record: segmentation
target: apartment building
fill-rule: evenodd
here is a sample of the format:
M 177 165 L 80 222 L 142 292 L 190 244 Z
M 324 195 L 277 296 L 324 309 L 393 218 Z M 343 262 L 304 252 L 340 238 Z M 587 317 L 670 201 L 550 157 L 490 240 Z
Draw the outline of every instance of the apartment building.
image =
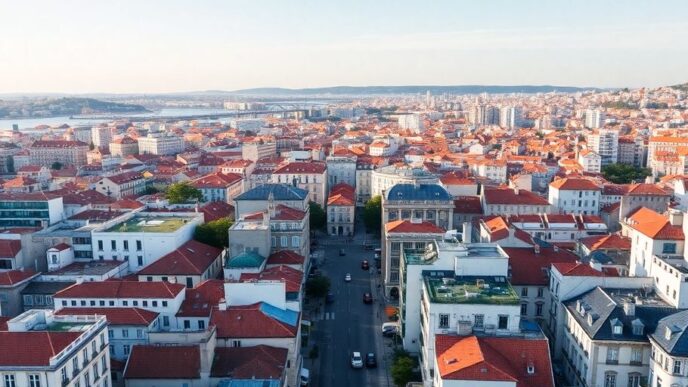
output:
M 143 193 L 146 188 L 146 181 L 144 177 L 140 172 L 132 171 L 105 177 L 96 182 L 95 187 L 96 191 L 101 193 L 111 198 L 120 199 L 130 196 L 135 196 Z
M 340 183 L 333 186 L 330 191 L 327 202 L 327 230 L 330 235 L 344 235 L 351 236 L 354 234 L 355 212 L 355 206 L 356 202 L 355 193 L 355 188 L 345 183 Z
M 432 223 L 446 230 L 452 229 L 453 225 L 453 220 L 454 200 L 444 187 L 438 184 L 397 184 L 382 192 L 382 222 L 385 224 L 392 221 L 417 219 Z
M 122 137 L 112 140 L 109 144 L 109 148 L 111 156 L 116 156 L 120 157 L 125 158 L 130 155 L 135 155 L 139 154 L 138 141 L 126 135 Z
M 77 168 L 87 164 L 87 153 L 89 149 L 89 145 L 83 142 L 79 141 L 51 140 L 39 140 L 32 143 L 28 149 L 31 164 L 36 165 L 46 166 L 50 167 L 54 163 L 59 163 L 65 166 L 70 165 L 77 167 Z
M 146 136 L 137 138 L 139 154 L 143 155 L 147 154 L 158 155 L 176 155 L 183 152 L 185 146 L 183 137 L 171 135 L 165 135 L 161 133 L 150 133 Z
M 548 199 L 554 210 L 564 214 L 591 215 L 599 215 L 600 204 L 601 188 L 590 180 L 581 178 L 561 178 L 550 183 Z
M 243 192 L 244 186 L 244 179 L 241 175 L 233 173 L 228 173 L 216 172 L 196 179 L 191 182 L 191 186 L 200 190 L 203 195 L 203 201 L 209 202 L 216 201 L 220 201 L 228 203 L 233 203 L 234 199 Z
M 5 227 L 45 227 L 55 224 L 63 219 L 64 213 L 63 199 L 61 196 L 40 192 L 34 192 L 32 193 L 0 193 L 0 226 Z
M 293 162 L 277 168 L 272 175 L 272 183 L 292 185 L 307 191 L 309 195 L 309 200 L 319 204 L 324 208 L 327 197 L 327 168 L 326 164 L 318 162 Z

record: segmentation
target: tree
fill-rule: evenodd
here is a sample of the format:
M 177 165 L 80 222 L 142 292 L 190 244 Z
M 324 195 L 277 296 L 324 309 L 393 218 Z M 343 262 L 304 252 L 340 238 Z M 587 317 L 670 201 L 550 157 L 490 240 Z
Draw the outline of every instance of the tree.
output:
M 309 201 L 310 223 L 310 230 L 320 230 L 325 228 L 326 224 L 326 214 L 322 207 L 317 202 Z
M 320 276 L 316 276 L 306 281 L 306 292 L 308 296 L 318 298 L 322 298 L 326 296 L 330 289 L 331 284 L 328 277 Z
M 627 184 L 633 181 L 642 182 L 646 177 L 651 175 L 651 171 L 646 168 L 641 168 L 626 164 L 615 163 L 606 166 L 602 168 L 602 175 L 609 181 L 616 184 Z
M 169 186 L 166 192 L 166 197 L 172 205 L 173 204 L 184 203 L 190 200 L 195 199 L 202 202 L 203 196 L 201 191 L 197 189 L 192 186 L 187 182 L 179 182 Z
M 51 169 L 55 170 L 59 170 L 62 169 L 63 165 L 62 163 L 55 161 L 57 162 L 52 163 L 51 168 Z
M 380 232 L 381 226 L 382 211 L 381 204 L 382 199 L 380 195 L 376 195 L 366 202 L 364 207 L 363 214 L 363 218 L 366 228 L 368 232 Z
M 408 382 L 412 381 L 414 375 L 413 371 L 414 363 L 413 359 L 405 355 L 395 357 L 391 368 L 391 372 L 392 378 L 396 386 L 405 386 Z
M 197 226 L 194 233 L 194 239 L 202 243 L 219 248 L 223 248 L 228 247 L 229 243 L 228 236 L 228 231 L 233 223 L 229 218 L 224 218 L 213 221 Z

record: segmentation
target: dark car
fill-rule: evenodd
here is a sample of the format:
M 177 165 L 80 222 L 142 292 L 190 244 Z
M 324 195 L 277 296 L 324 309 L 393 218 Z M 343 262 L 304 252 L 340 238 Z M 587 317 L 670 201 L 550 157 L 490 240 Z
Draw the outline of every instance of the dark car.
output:
M 361 268 L 364 270 L 369 270 L 369 262 L 367 260 L 363 260 L 361 263 Z
M 327 304 L 332 304 L 334 301 L 334 294 L 332 292 L 328 292 L 325 299 Z
M 345 249 L 340 249 L 339 252 L 339 256 L 345 256 L 346 254 Z
M 363 296 L 363 302 L 366 304 L 372 304 L 373 301 L 371 293 L 367 292 L 365 292 Z
M 377 363 L 375 354 L 371 352 L 371 353 L 366 354 L 365 364 L 367 368 L 375 368 L 377 367 Z

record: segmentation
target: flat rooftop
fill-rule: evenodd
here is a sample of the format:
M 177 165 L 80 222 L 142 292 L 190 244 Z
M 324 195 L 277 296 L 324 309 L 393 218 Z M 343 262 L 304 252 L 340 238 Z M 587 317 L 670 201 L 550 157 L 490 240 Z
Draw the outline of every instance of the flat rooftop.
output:
M 231 230 L 267 230 L 269 225 L 264 225 L 262 221 L 248 221 L 240 220 L 232 225 Z
M 508 255 L 496 244 L 490 243 L 477 243 L 465 244 L 457 242 L 445 241 L 436 241 L 437 250 L 434 244 L 429 244 L 425 249 L 403 249 L 403 256 L 406 264 L 416 265 L 421 264 L 430 264 L 436 260 L 439 254 L 448 254 L 461 259 L 483 258 L 491 258 L 508 259 Z
M 122 265 L 128 265 L 128 263 L 124 261 L 119 261 L 107 260 L 99 261 L 94 260 L 87 262 L 75 262 L 55 271 L 44 273 L 46 275 L 77 276 L 103 275 Z
M 106 232 L 141 232 L 164 233 L 174 232 L 193 219 L 192 217 L 174 216 L 157 217 L 153 216 L 135 216 L 128 220 L 117 224 L 103 231 Z
M 467 304 L 496 304 L 517 305 L 520 303 L 520 299 L 505 277 L 483 276 L 479 277 L 473 276 L 454 276 L 452 272 L 441 272 L 429 271 L 424 273 L 424 281 L 429 294 L 431 302 L 436 303 Z
M 93 326 L 93 323 L 62 322 L 54 322 L 46 326 L 44 330 L 48 331 L 65 332 L 82 332 L 86 331 Z M 36 329 L 41 331 L 44 329 Z

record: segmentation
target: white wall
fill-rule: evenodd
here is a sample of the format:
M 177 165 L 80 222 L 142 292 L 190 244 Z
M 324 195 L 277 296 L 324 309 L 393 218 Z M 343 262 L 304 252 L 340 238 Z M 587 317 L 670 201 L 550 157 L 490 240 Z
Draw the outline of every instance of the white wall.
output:
M 286 287 L 284 282 L 229 282 L 224 284 L 226 301 L 228 306 L 245 305 L 250 305 L 259 302 L 264 302 L 281 309 L 286 309 Z

